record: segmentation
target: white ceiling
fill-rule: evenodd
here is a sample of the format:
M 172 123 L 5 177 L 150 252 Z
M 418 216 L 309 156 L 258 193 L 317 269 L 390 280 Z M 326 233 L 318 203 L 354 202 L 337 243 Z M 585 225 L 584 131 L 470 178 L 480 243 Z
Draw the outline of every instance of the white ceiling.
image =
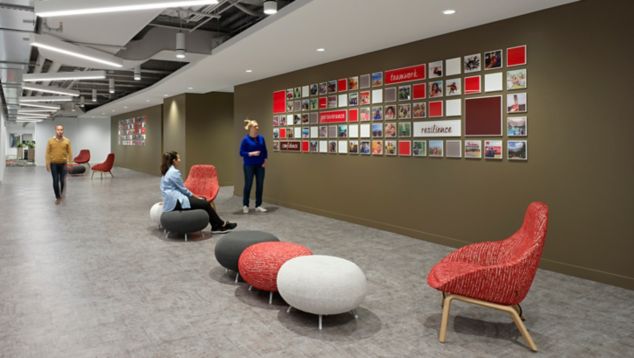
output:
M 184 67 L 155 85 L 86 113 L 85 116 L 114 115 L 162 103 L 163 97 L 187 92 L 194 93 L 204 93 L 212 91 L 233 91 L 233 86 L 357 55 L 484 24 L 572 2 L 576 0 L 411 0 L 296 0 L 277 14 L 262 21 L 214 50 L 212 54 L 197 62 Z M 456 9 L 456 14 L 448 16 L 441 13 L 446 9 Z M 320 47 L 326 48 L 325 52 L 319 53 L 314 50 Z M 252 69 L 253 73 L 246 73 L 245 69 Z

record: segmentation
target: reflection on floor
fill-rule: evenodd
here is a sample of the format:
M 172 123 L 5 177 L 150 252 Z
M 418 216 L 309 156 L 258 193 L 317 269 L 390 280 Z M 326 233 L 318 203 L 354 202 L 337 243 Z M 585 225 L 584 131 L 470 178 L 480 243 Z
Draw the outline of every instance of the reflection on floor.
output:
M 231 197 L 232 188 L 223 188 L 216 203 L 222 217 L 239 223 L 239 229 L 256 229 L 272 232 L 282 240 L 308 245 L 316 254 L 336 255 L 354 261 L 364 270 L 369 282 L 369 293 L 359 311 L 359 321 L 347 314 L 325 318 L 323 331 L 317 331 L 317 317 L 294 310 L 287 314 L 284 302 L 278 295 L 270 306 L 266 292 L 248 291 L 245 283 L 233 284 L 233 274 L 224 272 L 212 255 L 217 236 L 208 233 L 189 242 L 176 239 L 166 240 L 149 219 L 149 207 L 159 200 L 159 178 L 115 167 L 115 178 L 92 179 L 88 176 L 69 177 L 66 200 L 56 207 L 49 174 L 40 168 L 7 168 L 5 180 L 0 186 L 0 357 L 233 357 L 354 357 L 519 356 L 536 357 L 528 350 L 510 318 L 497 312 L 459 303 L 453 305 L 446 345 L 436 341 L 441 315 L 440 294 L 426 286 L 425 277 L 431 266 L 451 250 L 447 247 L 281 207 L 264 214 L 241 215 L 241 198 Z M 542 353 L 548 356 L 626 356 L 634 350 L 634 292 L 541 270 L 524 304 L 527 326 Z

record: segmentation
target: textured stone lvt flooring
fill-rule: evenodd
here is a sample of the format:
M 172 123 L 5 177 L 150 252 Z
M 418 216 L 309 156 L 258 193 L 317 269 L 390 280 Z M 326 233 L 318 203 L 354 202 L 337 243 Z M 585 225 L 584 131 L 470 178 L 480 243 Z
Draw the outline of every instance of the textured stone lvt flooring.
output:
M 283 300 L 276 295 L 273 305 L 268 305 L 266 292 L 249 292 L 245 283 L 233 284 L 233 275 L 219 266 L 212 253 L 218 237 L 208 232 L 192 242 L 165 238 L 149 220 L 149 207 L 160 199 L 159 178 L 115 167 L 115 178 L 69 177 L 66 201 L 55 206 L 49 176 L 43 168 L 7 168 L 5 182 L 0 187 L 0 357 L 431 357 L 544 356 L 555 357 L 634 356 L 634 292 L 628 290 L 540 270 L 523 305 L 527 319 L 526 324 L 541 352 L 536 355 L 528 350 L 510 318 L 501 313 L 461 303 L 453 305 L 446 345 L 436 341 L 441 312 L 440 294 L 426 285 L 426 273 L 450 248 L 386 232 L 276 206 L 267 214 L 240 215 L 241 202 L 228 187 L 223 189 L 217 202 L 222 217 L 239 223 L 238 229 L 256 229 L 272 232 L 282 240 L 305 244 L 317 254 L 338 255 L 356 262 L 368 276 L 369 292 L 359 311 L 359 321 L 348 314 L 326 317 L 323 331 L 317 331 L 317 317 L 294 310 L 288 315 Z

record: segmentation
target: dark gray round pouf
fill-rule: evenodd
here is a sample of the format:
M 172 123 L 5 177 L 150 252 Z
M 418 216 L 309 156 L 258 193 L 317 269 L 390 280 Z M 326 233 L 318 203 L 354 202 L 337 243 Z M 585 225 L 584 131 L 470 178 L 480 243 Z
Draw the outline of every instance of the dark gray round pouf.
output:
M 81 165 L 75 165 L 68 168 L 68 173 L 72 175 L 76 175 L 85 173 L 86 169 L 85 166 Z
M 238 272 L 238 261 L 240 256 L 245 249 L 250 246 L 257 243 L 263 242 L 280 241 L 277 237 L 270 233 L 259 231 L 235 231 L 229 233 L 218 241 L 215 247 L 215 256 L 218 262 L 224 267 L 233 271 Z
M 206 211 L 199 209 L 194 210 L 188 210 L 164 212 L 161 216 L 160 221 L 163 228 L 169 232 L 172 232 L 182 234 L 200 231 L 204 229 L 209 223 L 209 217 Z

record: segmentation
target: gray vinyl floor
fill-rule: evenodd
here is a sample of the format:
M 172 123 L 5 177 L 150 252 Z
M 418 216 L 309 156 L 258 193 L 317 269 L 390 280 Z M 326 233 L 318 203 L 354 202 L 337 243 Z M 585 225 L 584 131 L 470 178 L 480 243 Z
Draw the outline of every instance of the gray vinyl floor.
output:
M 159 178 L 115 167 L 115 178 L 69 177 L 66 201 L 56 207 L 49 176 L 43 168 L 7 168 L 5 182 L 0 185 L 0 357 L 486 357 L 490 356 L 513 357 L 617 357 L 634 356 L 634 292 L 540 269 L 523 307 L 527 318 L 526 324 L 541 352 L 530 353 L 510 318 L 501 313 L 457 302 L 452 309 L 446 344 L 436 341 L 441 314 L 440 294 L 426 285 L 426 273 L 450 248 L 387 232 L 270 205 L 270 213 L 240 215 L 241 201 L 224 187 L 216 204 L 222 217 L 239 223 L 238 229 L 254 229 L 272 232 L 282 240 L 305 244 L 317 254 L 337 255 L 358 263 L 368 278 L 369 292 L 359 311 L 358 321 L 348 314 L 326 317 L 323 331 L 317 331 L 317 317 L 294 310 L 288 315 L 283 301 L 278 295 L 269 306 L 266 293 L 248 291 L 245 283 L 233 284 L 233 275 L 219 266 L 212 253 L 219 236 L 206 232 L 195 241 L 185 242 L 176 238 L 164 239 L 147 215 L 152 204 L 160 200 Z

